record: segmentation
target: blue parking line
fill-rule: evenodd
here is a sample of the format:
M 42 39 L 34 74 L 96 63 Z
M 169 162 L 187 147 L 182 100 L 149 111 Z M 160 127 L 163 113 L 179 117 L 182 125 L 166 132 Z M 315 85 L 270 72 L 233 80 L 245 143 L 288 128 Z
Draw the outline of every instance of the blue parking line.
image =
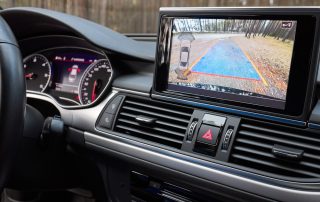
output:
M 214 45 L 210 49 L 205 56 L 203 56 L 200 60 L 192 69 L 193 72 L 197 72 L 218 75 L 229 77 L 234 77 L 248 79 L 260 80 L 260 78 L 254 67 L 252 65 L 250 61 L 246 56 L 241 49 L 236 43 L 226 37 L 225 39 L 221 39 Z

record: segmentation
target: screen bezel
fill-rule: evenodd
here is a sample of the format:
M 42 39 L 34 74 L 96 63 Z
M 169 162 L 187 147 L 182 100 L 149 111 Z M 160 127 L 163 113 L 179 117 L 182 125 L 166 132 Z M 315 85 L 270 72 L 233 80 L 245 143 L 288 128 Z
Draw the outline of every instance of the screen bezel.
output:
M 302 117 L 305 104 L 310 104 L 311 98 L 308 101 L 307 96 L 309 93 L 310 84 L 314 79 L 312 64 L 314 45 L 316 25 L 316 17 L 311 15 L 290 13 L 282 12 L 278 11 L 278 14 L 274 14 L 272 15 L 267 12 L 263 14 L 256 13 L 252 14 L 235 14 L 235 11 L 223 12 L 220 9 L 220 12 L 207 14 L 208 12 L 180 12 L 161 12 L 156 59 L 156 65 L 153 88 L 153 94 L 158 94 L 178 98 L 192 100 L 206 103 L 231 107 L 250 109 L 257 111 L 263 111 L 267 113 L 287 115 L 293 117 Z M 259 19 L 282 20 L 293 20 L 297 21 L 297 25 L 295 41 L 292 57 L 287 94 L 286 104 L 284 109 L 267 106 L 261 106 L 254 103 L 246 102 L 240 99 L 224 99 L 218 96 L 215 97 L 202 95 L 200 91 L 196 93 L 186 87 L 188 89 L 182 89 L 172 90 L 168 89 L 168 76 L 170 60 L 172 22 L 174 18 L 207 18 L 230 19 Z M 269 13 L 277 13 L 273 11 Z

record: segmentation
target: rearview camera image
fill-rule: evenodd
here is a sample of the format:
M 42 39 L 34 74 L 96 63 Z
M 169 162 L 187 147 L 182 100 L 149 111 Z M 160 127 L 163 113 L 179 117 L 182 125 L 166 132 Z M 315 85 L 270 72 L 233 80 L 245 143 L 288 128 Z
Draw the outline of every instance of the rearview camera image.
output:
M 178 18 L 173 20 L 171 53 L 170 54 L 170 65 L 168 83 L 174 85 L 190 87 L 214 91 L 282 100 L 286 100 L 287 89 L 297 22 L 285 20 L 263 20 L 241 19 L 202 19 Z

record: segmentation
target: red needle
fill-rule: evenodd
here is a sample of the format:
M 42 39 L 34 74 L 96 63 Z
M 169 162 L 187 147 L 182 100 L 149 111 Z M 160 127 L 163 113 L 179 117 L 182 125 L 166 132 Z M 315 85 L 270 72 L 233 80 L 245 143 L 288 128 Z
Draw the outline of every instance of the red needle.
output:
M 30 74 L 26 74 L 25 77 L 26 78 L 27 78 L 31 79 L 34 74 L 32 73 L 28 73 Z
M 93 86 L 93 88 L 91 98 L 91 102 L 93 102 L 96 98 L 96 91 L 95 93 L 97 85 L 97 80 L 95 80 Z

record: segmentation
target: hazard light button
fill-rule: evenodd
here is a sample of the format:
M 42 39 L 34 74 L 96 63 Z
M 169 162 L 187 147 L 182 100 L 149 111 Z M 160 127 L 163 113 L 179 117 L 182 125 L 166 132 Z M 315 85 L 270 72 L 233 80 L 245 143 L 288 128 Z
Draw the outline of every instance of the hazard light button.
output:
M 197 142 L 205 143 L 210 145 L 215 146 L 218 144 L 218 137 L 220 133 L 220 129 L 219 127 L 209 126 L 211 125 L 202 124 L 198 133 L 197 140 Z

